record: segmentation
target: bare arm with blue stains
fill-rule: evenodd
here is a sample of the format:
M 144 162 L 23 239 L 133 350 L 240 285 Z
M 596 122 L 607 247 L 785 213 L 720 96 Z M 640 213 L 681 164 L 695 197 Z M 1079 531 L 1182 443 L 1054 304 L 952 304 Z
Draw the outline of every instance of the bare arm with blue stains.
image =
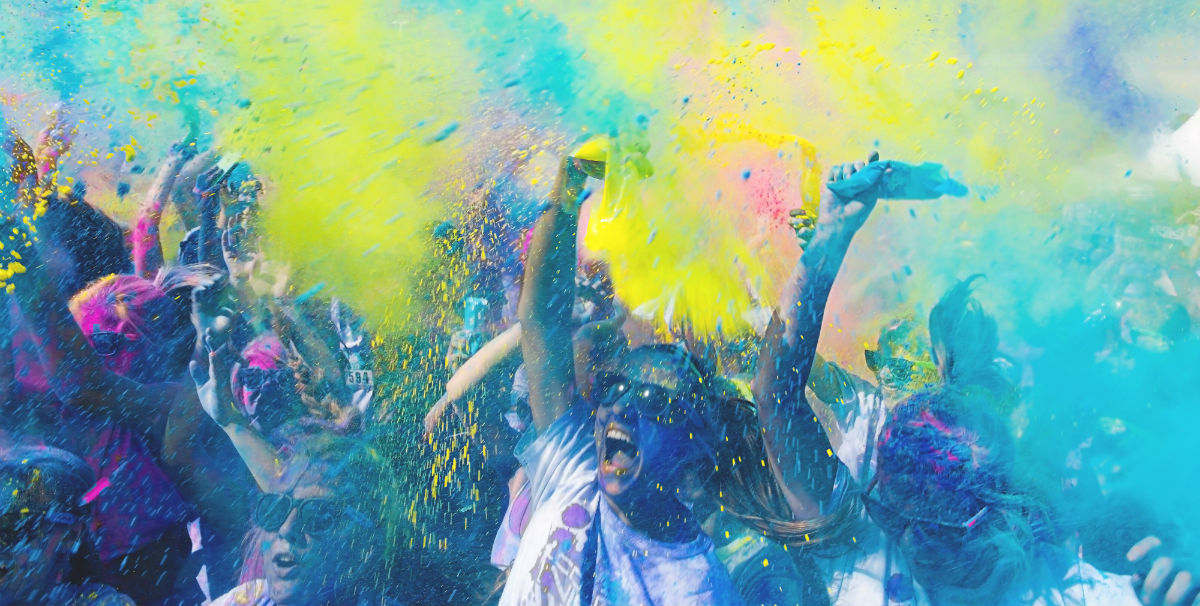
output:
M 132 251 L 135 273 L 143 278 L 152 280 L 164 263 L 164 258 L 161 240 L 160 227 L 164 209 L 176 180 L 185 163 L 195 154 L 194 145 L 186 142 L 173 146 L 167 159 L 159 169 L 155 179 L 148 192 L 145 200 L 138 211 L 132 236 Z
M 529 401 L 534 425 L 540 432 L 569 410 L 575 379 L 572 343 L 572 318 L 577 260 L 576 241 L 578 226 L 578 200 L 582 193 L 587 177 L 579 160 L 567 158 L 562 162 L 549 207 L 538 220 L 534 228 L 518 311 L 522 329 L 521 344 L 530 391 Z
M 831 491 L 838 460 L 830 455 L 829 439 L 805 397 L 804 388 L 812 370 L 827 300 L 853 236 L 866 220 L 877 201 L 872 188 L 851 198 L 842 197 L 823 186 L 819 216 L 812 240 L 806 248 L 789 281 L 781 312 L 774 316 L 765 334 L 753 388 L 772 472 L 797 520 L 821 515 L 821 503 Z M 834 167 L 827 180 L 831 183 L 849 178 L 866 165 L 861 163 Z

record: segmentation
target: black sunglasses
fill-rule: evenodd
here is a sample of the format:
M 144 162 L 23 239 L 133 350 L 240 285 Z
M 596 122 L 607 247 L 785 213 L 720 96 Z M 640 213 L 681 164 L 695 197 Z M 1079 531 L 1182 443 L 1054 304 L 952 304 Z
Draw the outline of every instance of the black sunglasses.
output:
M 977 525 L 980 519 L 984 517 L 989 510 L 989 506 L 984 506 L 966 520 L 949 520 L 926 516 L 916 516 L 906 512 L 902 512 L 884 503 L 882 499 L 875 496 L 879 476 L 875 476 L 871 481 L 861 498 L 870 517 L 887 534 L 894 537 L 899 537 L 911 526 L 921 535 L 926 538 L 945 537 L 948 530 L 956 536 L 963 536 Z
M 96 353 L 103 357 L 111 357 L 117 355 L 133 340 L 123 333 L 107 331 L 94 331 L 91 335 L 91 342 Z
M 237 372 L 238 382 L 243 388 L 256 391 L 262 389 L 265 385 L 269 384 L 282 385 L 291 374 L 291 371 L 287 369 L 265 369 L 249 367 L 240 367 Z
M 259 496 L 253 515 L 255 525 L 268 532 L 278 532 L 293 510 L 298 511 L 298 521 L 302 532 L 311 535 L 323 535 L 334 529 L 340 520 L 348 517 L 360 523 L 369 524 L 363 515 L 341 502 L 330 499 L 294 499 L 288 495 L 277 493 L 266 493 Z
M 593 391 L 599 403 L 610 405 L 630 394 L 629 403 L 638 410 L 638 414 L 661 423 L 670 424 L 695 410 L 685 402 L 691 398 L 688 393 L 676 393 L 655 384 L 635 382 L 618 373 L 600 372 L 595 375 Z

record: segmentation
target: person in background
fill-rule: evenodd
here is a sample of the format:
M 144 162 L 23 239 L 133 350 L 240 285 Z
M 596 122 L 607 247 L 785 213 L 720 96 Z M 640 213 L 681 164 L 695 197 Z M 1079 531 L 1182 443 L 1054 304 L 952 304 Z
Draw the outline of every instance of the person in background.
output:
M 301 442 L 300 451 L 282 463 L 278 476 L 272 479 L 270 489 L 259 495 L 252 516 L 263 559 L 263 577 L 246 582 L 213 601 L 210 606 L 272 605 L 277 606 L 329 606 L 394 604 L 387 594 L 393 589 L 420 591 L 389 582 L 389 538 L 388 498 L 395 486 L 388 480 L 386 466 L 376 452 L 357 440 L 320 433 Z
M 90 536 L 92 501 L 98 488 L 94 474 L 84 461 L 65 451 L 50 447 L 20 447 L 0 450 L 0 606 L 133 606 L 133 600 L 108 586 L 81 578 L 75 563 L 87 556 L 92 547 Z

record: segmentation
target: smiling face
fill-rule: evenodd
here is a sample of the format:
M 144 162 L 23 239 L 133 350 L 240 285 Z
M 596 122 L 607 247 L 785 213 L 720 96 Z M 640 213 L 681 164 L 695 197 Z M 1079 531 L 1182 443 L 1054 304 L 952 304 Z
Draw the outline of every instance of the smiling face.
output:
M 605 494 L 619 503 L 635 501 L 647 491 L 657 491 L 657 485 L 670 486 L 678 482 L 680 467 L 702 453 L 702 423 L 694 407 L 693 392 L 697 379 L 687 362 L 667 351 L 643 348 L 624 356 L 614 372 L 600 374 L 594 388 L 598 404 L 595 417 L 595 441 L 599 461 L 598 480 Z

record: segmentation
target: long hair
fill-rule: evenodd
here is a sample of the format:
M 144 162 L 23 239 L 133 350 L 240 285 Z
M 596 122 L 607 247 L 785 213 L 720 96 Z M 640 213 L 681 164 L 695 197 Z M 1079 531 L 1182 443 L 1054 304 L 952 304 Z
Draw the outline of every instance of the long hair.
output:
M 937 365 L 944 384 L 963 392 L 978 392 L 980 396 L 988 398 L 997 412 L 1004 414 L 1010 413 L 1017 403 L 1017 389 L 1006 376 L 998 354 L 999 341 L 996 321 L 985 311 L 981 303 L 971 295 L 972 284 L 983 275 L 975 274 L 959 282 L 945 293 L 931 311 L 929 317 L 929 330 L 934 361 Z
M 833 510 L 816 518 L 796 520 L 767 462 L 767 452 L 755 409 L 749 401 L 733 398 L 728 398 L 719 403 L 719 422 L 725 431 L 718 441 L 717 459 L 719 463 L 708 488 L 729 513 L 750 527 L 763 533 L 767 538 L 799 550 L 829 549 L 850 544 L 849 538 L 854 533 L 860 510 L 858 499 L 846 494 Z
M 354 414 L 358 411 L 348 404 L 350 397 L 346 387 L 342 368 L 338 361 L 333 345 L 314 332 L 313 326 L 326 326 L 329 321 L 327 316 L 311 313 L 299 304 L 293 313 L 272 313 L 271 327 L 285 347 L 284 365 L 292 371 L 296 395 L 306 412 L 307 421 L 319 424 L 334 433 L 351 433 L 361 428 L 362 417 Z

